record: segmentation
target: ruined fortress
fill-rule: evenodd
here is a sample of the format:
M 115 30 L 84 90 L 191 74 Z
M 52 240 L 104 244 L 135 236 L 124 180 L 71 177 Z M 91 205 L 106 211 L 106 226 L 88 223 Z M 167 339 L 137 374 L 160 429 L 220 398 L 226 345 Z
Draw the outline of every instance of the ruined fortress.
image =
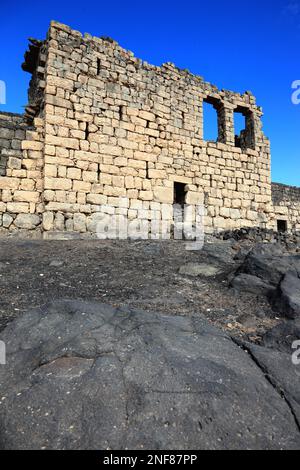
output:
M 22 69 L 31 74 L 28 103 L 24 115 L 0 113 L 0 233 L 52 238 L 64 236 L 91 237 L 96 236 L 97 224 L 105 214 L 122 216 L 130 221 L 173 221 L 173 203 L 204 207 L 204 226 L 207 233 L 244 227 L 260 227 L 283 231 L 300 231 L 300 189 L 271 183 L 270 145 L 262 130 L 262 109 L 256 105 L 255 97 L 249 92 L 241 94 L 218 89 L 201 78 L 168 63 L 159 67 L 143 62 L 109 38 L 100 38 L 78 32 L 63 24 L 52 22 L 45 41 L 31 40 Z M 205 141 L 203 134 L 203 102 L 215 107 L 218 121 L 218 138 L 216 142 Z M 237 112 L 245 117 L 245 129 L 236 137 L 234 130 L 234 117 Z

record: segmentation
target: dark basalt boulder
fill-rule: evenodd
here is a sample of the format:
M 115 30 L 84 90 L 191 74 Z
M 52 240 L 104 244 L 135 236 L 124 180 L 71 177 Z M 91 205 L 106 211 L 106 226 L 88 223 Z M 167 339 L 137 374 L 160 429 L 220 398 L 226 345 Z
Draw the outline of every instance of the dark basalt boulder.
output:
M 300 382 L 295 379 L 295 366 L 286 367 L 286 354 L 262 348 L 255 351 L 255 358 L 226 334 L 197 317 L 166 316 L 127 308 L 116 308 L 95 302 L 74 301 L 57 301 L 42 308 L 30 311 L 11 323 L 0 335 L 7 348 L 7 365 L 0 367 L 0 448 L 6 449 L 183 449 L 300 449 L 300 437 L 296 396 L 300 396 Z M 280 360 L 285 366 L 284 377 L 275 367 L 272 371 L 275 387 L 268 377 L 268 369 Z M 288 382 L 293 380 L 292 403 L 288 403 L 283 394 L 288 392 Z M 263 358 L 263 368 L 258 356 Z
M 284 277 L 280 284 L 278 288 L 275 296 L 273 300 L 273 308 L 280 313 L 288 318 L 293 319 L 300 317 L 300 279 L 296 271 L 289 271 Z
M 300 340 L 300 315 L 297 319 L 293 320 L 285 321 L 267 332 L 263 338 L 263 344 L 265 347 L 289 354 L 290 356 L 292 352 L 292 346 L 293 342 Z
M 300 255 L 289 255 L 282 252 L 280 245 L 264 244 L 257 244 L 246 258 L 239 272 L 241 272 L 255 276 L 272 285 L 277 287 L 284 276 L 288 271 L 293 270 L 300 272 Z
M 266 296 L 270 295 L 275 291 L 275 287 L 259 278 L 259 277 L 248 274 L 241 273 L 234 277 L 231 282 L 231 286 L 236 290 L 242 292 L 246 292 L 258 295 L 266 295 Z

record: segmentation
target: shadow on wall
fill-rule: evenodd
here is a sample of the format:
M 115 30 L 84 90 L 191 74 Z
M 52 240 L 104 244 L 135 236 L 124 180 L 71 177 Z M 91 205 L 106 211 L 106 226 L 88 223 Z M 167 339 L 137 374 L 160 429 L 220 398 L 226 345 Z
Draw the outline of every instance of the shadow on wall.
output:
M 8 157 L 4 155 L 1 155 L 1 149 L 0 151 L 0 176 L 4 176 L 6 175 L 6 171 L 7 165 Z

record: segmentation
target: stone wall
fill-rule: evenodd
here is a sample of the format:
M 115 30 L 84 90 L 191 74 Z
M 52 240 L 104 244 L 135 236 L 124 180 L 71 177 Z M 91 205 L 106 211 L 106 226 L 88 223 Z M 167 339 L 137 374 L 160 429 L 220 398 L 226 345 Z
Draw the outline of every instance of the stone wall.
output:
M 13 232 L 29 228 L 47 238 L 56 238 L 62 235 L 86 237 L 96 236 L 97 226 L 107 220 L 111 229 L 117 219 L 123 228 L 130 223 L 137 231 L 150 232 L 152 224 L 162 232 L 172 233 L 175 215 L 173 202 L 189 205 L 185 218 L 197 223 L 197 209 L 203 207 L 204 227 L 207 233 L 250 227 L 273 228 L 276 220 L 272 202 L 270 171 L 270 145 L 262 130 L 261 111 L 250 91 L 243 94 L 222 90 L 185 70 L 181 70 L 170 63 L 157 67 L 142 61 L 109 38 L 99 38 L 78 32 L 60 23 L 52 22 L 45 41 L 31 40 L 22 69 L 32 74 L 29 91 L 29 103 L 23 116 L 1 117 L 0 131 L 4 137 L 0 142 L 0 198 L 3 224 L 1 230 Z M 216 111 L 218 127 L 217 142 L 205 141 L 203 134 L 203 102 L 209 103 Z M 245 129 L 236 137 L 234 130 L 234 117 L 236 111 L 245 117 Z M 293 220 L 291 227 L 299 226 L 299 216 L 289 210 Z M 181 191 L 181 201 L 177 200 Z
M 6 176 L 6 172 L 7 168 L 11 165 L 11 158 L 21 158 L 22 153 L 21 150 L 21 143 L 25 138 L 25 131 L 27 126 L 24 122 L 23 116 L 21 115 L 9 113 L 0 113 L 0 176 Z
M 41 199 L 43 184 L 42 178 L 43 158 L 43 147 L 42 138 L 34 127 L 28 125 L 23 116 L 9 113 L 0 113 L 0 234 L 12 233 L 26 235 L 29 231 L 33 231 L 32 236 L 38 236 L 41 229 L 41 214 L 43 210 Z
M 300 231 L 300 187 L 294 187 L 277 183 L 272 183 L 272 196 L 274 212 L 273 218 L 274 228 L 277 229 L 277 220 L 287 221 L 287 231 Z
M 243 95 L 227 91 L 221 91 L 201 78 L 179 69 L 172 64 L 156 67 L 143 62 L 111 40 L 82 35 L 66 26 L 52 23 L 48 37 L 45 98 L 45 172 L 44 189 L 45 211 L 43 228 L 47 233 L 58 230 L 93 232 L 101 211 L 121 213 L 129 219 L 144 218 L 172 219 L 172 205 L 174 198 L 174 182 L 185 183 L 186 202 L 192 204 L 205 202 L 205 230 L 210 231 L 245 226 L 266 225 L 271 206 L 270 163 L 269 143 L 261 129 L 261 109 L 256 106 L 254 97 L 248 91 Z M 217 109 L 219 124 L 219 142 L 204 142 L 203 137 L 203 100 L 210 102 Z M 236 146 L 233 122 L 234 109 L 246 115 L 247 129 L 239 139 L 241 146 Z M 126 198 L 121 208 L 119 197 Z

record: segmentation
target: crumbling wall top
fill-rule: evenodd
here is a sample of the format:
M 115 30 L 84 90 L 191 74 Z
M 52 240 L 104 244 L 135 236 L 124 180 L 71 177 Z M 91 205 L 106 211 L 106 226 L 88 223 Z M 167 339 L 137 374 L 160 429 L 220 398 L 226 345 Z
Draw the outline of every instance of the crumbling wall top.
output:
M 181 69 L 171 62 L 164 63 L 160 66 L 153 65 L 136 57 L 132 51 L 125 49 L 118 44 L 118 42 L 108 37 L 97 37 L 87 33 L 84 34 L 66 25 L 52 20 L 48 34 L 48 38 L 58 40 L 58 32 L 62 33 L 59 40 L 63 38 L 66 44 L 72 45 L 72 38 L 75 42 L 76 47 L 79 40 L 81 46 L 86 47 L 87 52 L 105 53 L 107 55 L 121 61 L 126 61 L 128 65 L 133 65 L 132 73 L 143 70 L 157 74 L 157 76 L 167 77 L 175 81 L 181 81 L 184 86 L 188 85 L 192 87 L 201 88 L 203 96 L 206 94 L 225 101 L 228 107 L 234 109 L 238 106 L 245 106 L 251 108 L 257 116 L 261 117 L 263 115 L 262 108 L 256 105 L 256 99 L 252 92 L 248 90 L 241 94 L 230 90 L 220 89 L 215 85 L 205 81 L 203 77 L 192 73 L 187 69 Z
M 281 202 L 295 202 L 300 204 L 300 187 L 298 187 L 286 185 L 279 183 L 272 183 L 272 198 L 274 205 L 278 205 Z

